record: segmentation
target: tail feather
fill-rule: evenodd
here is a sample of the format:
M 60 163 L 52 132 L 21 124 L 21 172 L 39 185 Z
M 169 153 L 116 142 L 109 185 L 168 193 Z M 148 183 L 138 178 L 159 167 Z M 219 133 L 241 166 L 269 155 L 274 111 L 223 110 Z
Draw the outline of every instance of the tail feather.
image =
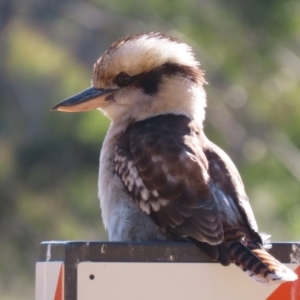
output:
M 239 267 L 247 274 L 257 281 L 265 284 L 269 284 L 273 282 L 292 281 L 296 280 L 298 277 L 294 272 L 282 264 L 272 256 L 258 244 L 248 244 L 247 246 L 242 243 L 238 241 L 228 243 L 228 248 L 232 261 Z

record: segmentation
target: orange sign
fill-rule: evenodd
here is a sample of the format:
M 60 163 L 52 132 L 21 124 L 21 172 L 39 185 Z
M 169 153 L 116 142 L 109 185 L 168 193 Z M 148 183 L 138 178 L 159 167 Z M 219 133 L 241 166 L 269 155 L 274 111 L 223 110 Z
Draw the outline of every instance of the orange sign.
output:
M 267 299 L 268 300 L 300 300 L 300 267 L 299 267 L 294 271 L 298 276 L 298 280 L 297 280 L 293 282 L 286 282 L 280 285 Z

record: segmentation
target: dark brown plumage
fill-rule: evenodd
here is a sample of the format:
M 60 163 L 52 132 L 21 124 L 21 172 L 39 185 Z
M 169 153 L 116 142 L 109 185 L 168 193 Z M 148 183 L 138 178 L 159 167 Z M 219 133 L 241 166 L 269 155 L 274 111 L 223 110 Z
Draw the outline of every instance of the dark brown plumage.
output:
M 243 188 L 237 186 L 242 184 L 236 169 L 224 152 L 206 138 L 196 122 L 184 116 L 172 115 L 162 115 L 131 124 L 119 138 L 116 150 L 115 168 L 132 198 L 143 211 L 148 214 L 165 234 L 172 234 L 173 239 L 180 239 L 185 238 L 193 242 L 201 248 L 208 256 L 224 265 L 234 262 L 251 276 L 256 276 L 258 281 L 267 276 L 275 280 L 280 280 L 276 273 L 279 269 L 282 274 L 289 273 L 289 270 L 267 253 L 264 247 L 265 242 L 258 232 L 253 214 L 249 211 L 248 200 Z M 225 207 L 229 205 L 231 212 Z

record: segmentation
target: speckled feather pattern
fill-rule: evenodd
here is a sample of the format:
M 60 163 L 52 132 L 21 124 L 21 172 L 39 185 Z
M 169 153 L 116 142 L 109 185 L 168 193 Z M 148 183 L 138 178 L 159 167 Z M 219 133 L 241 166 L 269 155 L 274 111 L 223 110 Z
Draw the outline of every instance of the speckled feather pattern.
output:
M 203 150 L 208 147 L 208 142 L 204 136 L 201 128 L 194 122 L 183 116 L 166 115 L 156 117 L 135 123 L 127 128 L 126 132 L 121 136 L 116 150 L 115 163 L 116 170 L 125 186 L 135 202 L 165 230 L 169 229 L 183 236 L 190 236 L 202 242 L 208 242 L 212 244 L 217 244 L 223 241 L 223 222 L 232 226 L 238 226 L 242 221 L 239 210 L 237 205 L 232 201 L 238 197 L 234 192 L 233 183 L 228 180 L 229 171 L 223 172 L 224 176 L 215 175 L 216 183 L 211 180 L 210 175 L 213 175 L 215 163 L 211 163 L 211 167 L 209 171 L 209 163 Z M 229 195 L 225 195 L 223 200 L 215 191 L 221 188 L 230 190 L 232 199 L 228 200 Z M 229 181 L 233 185 L 228 188 L 225 184 L 229 185 Z M 225 210 L 228 205 L 229 209 Z
M 192 240 L 212 258 L 218 260 L 224 265 L 234 262 L 250 276 L 262 283 L 279 281 L 283 278 L 293 278 L 293 272 L 288 269 L 266 252 L 264 248 L 265 239 L 257 232 L 257 226 L 240 178 L 236 168 L 224 152 L 206 139 L 201 128 L 195 122 L 184 116 L 164 115 L 131 124 L 120 138 L 116 148 L 115 161 L 115 168 L 132 199 L 158 226 L 164 232 L 169 233 Z

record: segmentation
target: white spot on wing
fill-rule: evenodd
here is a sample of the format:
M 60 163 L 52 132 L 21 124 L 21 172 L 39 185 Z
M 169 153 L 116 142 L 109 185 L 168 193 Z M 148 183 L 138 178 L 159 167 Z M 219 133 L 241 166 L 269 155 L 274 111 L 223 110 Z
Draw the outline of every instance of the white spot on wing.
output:
M 155 212 L 159 211 L 161 206 L 159 202 L 157 201 L 150 201 L 151 206 L 153 211 L 155 211 Z
M 154 191 L 153 189 L 152 194 L 154 197 L 158 197 L 159 196 L 157 191 L 155 189 Z
M 150 212 L 151 212 L 149 203 L 144 201 L 140 201 L 139 203 L 140 207 L 145 213 L 150 214 Z
M 150 194 L 148 190 L 149 189 L 143 188 L 141 190 L 141 196 L 142 200 L 146 201 L 149 200 Z
M 169 200 L 163 198 L 159 198 L 159 203 L 160 201 L 161 206 L 166 206 L 169 202 Z
M 138 178 L 135 179 L 135 185 L 138 187 L 142 187 L 143 185 L 142 179 L 138 177 Z

